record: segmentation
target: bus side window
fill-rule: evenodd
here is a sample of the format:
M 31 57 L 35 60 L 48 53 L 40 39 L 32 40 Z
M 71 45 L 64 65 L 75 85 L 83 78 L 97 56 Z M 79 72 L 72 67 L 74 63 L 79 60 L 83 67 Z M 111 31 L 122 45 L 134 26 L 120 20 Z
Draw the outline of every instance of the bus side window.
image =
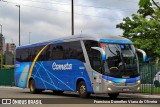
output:
M 63 58 L 63 48 L 62 44 L 52 44 L 49 50 L 49 54 L 47 50 L 46 54 L 47 52 L 49 56 L 49 58 L 48 60 L 62 60 Z
M 16 61 L 21 62 L 22 61 L 21 54 L 22 56 L 22 52 L 21 49 L 17 49 L 16 52 Z
M 70 51 L 69 49 L 70 57 L 69 55 L 70 59 L 75 59 L 79 60 L 83 62 L 85 62 L 84 56 L 81 45 L 80 41 L 73 41 L 75 42 L 71 42 L 70 45 Z
M 101 58 L 101 53 L 97 50 L 95 50 L 91 49 L 91 53 L 90 56 L 91 54 L 90 58 L 91 56 L 90 62 L 93 69 L 98 72 L 101 72 L 102 68 L 101 61 L 102 63 Z
M 87 40 L 85 41 L 84 42 L 84 43 L 88 56 L 92 69 L 93 69 L 99 72 L 102 70 L 100 70 L 101 66 L 101 55 L 99 51 L 91 49 L 91 47 L 99 47 L 98 42 L 97 41 Z
M 40 56 L 40 57 L 42 61 L 46 61 L 49 60 L 51 53 L 51 45 L 50 45 L 45 49 L 44 49 Z
M 32 50 L 31 55 L 32 56 L 31 61 L 33 61 L 39 52 L 43 47 L 42 46 L 38 46 L 31 49 Z
M 71 53 L 70 43 L 68 42 L 64 43 L 63 44 L 63 59 L 70 59 L 70 51 Z

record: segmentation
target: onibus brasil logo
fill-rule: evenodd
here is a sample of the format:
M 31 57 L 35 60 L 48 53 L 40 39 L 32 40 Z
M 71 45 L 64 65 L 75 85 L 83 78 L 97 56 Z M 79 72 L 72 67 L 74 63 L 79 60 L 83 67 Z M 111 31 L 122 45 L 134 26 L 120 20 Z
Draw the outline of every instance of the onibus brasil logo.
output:
M 68 62 L 65 64 L 58 64 L 55 62 L 53 62 L 52 67 L 53 70 L 72 70 L 72 64 L 69 64 Z

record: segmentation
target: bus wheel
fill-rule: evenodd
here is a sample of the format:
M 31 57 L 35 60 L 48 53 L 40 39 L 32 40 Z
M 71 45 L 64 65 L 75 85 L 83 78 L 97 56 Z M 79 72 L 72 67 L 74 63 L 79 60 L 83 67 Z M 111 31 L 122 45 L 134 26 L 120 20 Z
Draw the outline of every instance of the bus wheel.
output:
M 85 98 L 90 96 L 90 93 L 87 93 L 87 90 L 86 85 L 84 81 L 81 81 L 78 85 L 78 92 L 80 97 Z
M 117 98 L 119 95 L 119 93 L 108 93 L 109 97 L 112 98 Z
M 155 87 L 160 87 L 160 82 L 157 80 L 155 80 L 154 83 Z
M 58 95 L 63 93 L 65 91 L 53 90 L 53 94 L 54 94 Z
M 30 90 L 30 92 L 34 94 L 41 93 L 42 91 L 43 90 L 37 89 L 35 87 L 35 81 L 34 80 L 30 80 L 29 86 Z

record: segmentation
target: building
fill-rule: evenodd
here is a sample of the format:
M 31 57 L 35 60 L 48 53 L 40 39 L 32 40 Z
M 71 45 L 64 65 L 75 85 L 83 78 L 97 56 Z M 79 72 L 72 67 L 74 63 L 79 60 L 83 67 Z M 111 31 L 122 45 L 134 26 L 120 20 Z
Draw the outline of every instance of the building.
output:
M 5 49 L 5 39 L 1 33 L 0 36 L 0 53 L 3 53 L 4 55 Z
M 5 51 L 8 52 L 14 53 L 16 49 L 16 47 L 15 43 L 6 43 L 6 44 L 5 48 L 6 47 Z

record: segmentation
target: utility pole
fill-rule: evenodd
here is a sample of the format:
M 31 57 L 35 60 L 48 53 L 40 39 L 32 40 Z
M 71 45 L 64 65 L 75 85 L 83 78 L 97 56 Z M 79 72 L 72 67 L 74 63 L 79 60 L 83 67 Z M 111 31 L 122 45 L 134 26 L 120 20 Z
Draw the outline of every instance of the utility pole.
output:
M 72 35 L 74 35 L 74 0 L 72 0 L 72 6 L 71 7 L 72 13 L 71 18 L 72 16 L 71 20 L 71 24 L 72 22 L 71 26 L 72 24 Z
M 29 32 L 29 45 L 30 43 L 30 36 L 31 32 Z
M 19 47 L 20 45 L 20 5 L 16 5 L 18 8 L 19 6 Z
M 2 33 L 2 25 L 0 23 L 1 29 L 1 35 Z
M 19 47 L 20 45 L 20 5 L 16 5 L 18 8 L 19 6 Z M 4 2 L 8 2 L 9 1 L 1 0 L 0 1 Z

